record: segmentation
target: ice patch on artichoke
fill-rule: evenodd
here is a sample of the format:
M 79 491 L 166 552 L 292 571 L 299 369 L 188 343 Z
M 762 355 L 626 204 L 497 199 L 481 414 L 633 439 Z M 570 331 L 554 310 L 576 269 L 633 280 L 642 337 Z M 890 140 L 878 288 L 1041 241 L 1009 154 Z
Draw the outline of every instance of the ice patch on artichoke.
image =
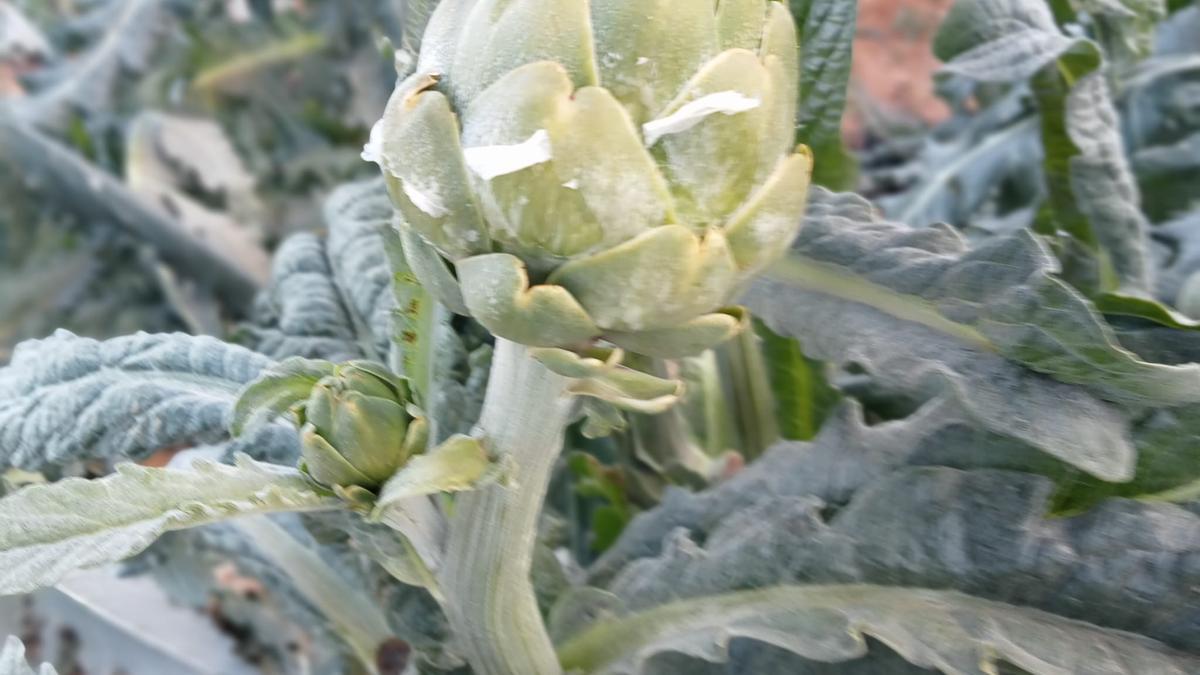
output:
M 375 163 L 383 168 L 383 155 L 384 151 L 383 142 L 383 125 L 384 119 L 380 118 L 371 128 L 368 141 L 364 146 L 360 155 L 363 160 L 370 163 Z
M 683 105 L 679 110 L 665 117 L 648 122 L 643 125 L 644 142 L 647 147 L 654 146 L 663 136 L 679 133 L 692 128 L 708 117 L 714 114 L 731 115 L 748 111 L 760 106 L 762 101 L 746 96 L 740 92 L 730 90 L 709 94 Z
M 523 142 L 516 144 L 483 146 L 463 149 L 463 153 L 467 165 L 471 171 L 484 180 L 489 180 L 547 162 L 553 158 L 549 134 L 545 129 L 539 129 Z
M 416 208 L 434 218 L 442 218 L 451 212 L 442 202 L 435 190 L 424 189 L 409 182 L 401 179 L 401 186 L 404 193 Z M 469 235 L 474 235 L 478 240 L 478 233 L 470 230 L 467 234 L 468 241 L 473 241 Z

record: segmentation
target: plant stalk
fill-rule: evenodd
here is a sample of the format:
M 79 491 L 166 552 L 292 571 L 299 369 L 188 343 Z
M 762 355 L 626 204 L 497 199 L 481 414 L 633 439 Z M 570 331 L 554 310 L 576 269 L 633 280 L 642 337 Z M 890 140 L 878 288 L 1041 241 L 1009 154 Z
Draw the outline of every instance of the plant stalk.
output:
M 326 616 L 335 631 L 348 645 L 367 673 L 378 674 L 376 663 L 378 651 L 393 636 L 387 620 L 371 599 L 349 584 L 315 552 L 305 547 L 285 530 L 265 516 L 232 520 L 235 527 L 245 534 L 267 558 L 296 582 L 297 589 Z
M 571 414 L 570 380 L 549 371 L 532 357 L 526 347 L 498 338 L 479 430 L 491 452 L 509 464 L 509 480 L 461 495 L 453 505 L 446 559 L 439 576 L 451 626 L 474 671 L 480 675 L 556 675 L 562 672 L 538 607 L 530 575 L 538 518 Z

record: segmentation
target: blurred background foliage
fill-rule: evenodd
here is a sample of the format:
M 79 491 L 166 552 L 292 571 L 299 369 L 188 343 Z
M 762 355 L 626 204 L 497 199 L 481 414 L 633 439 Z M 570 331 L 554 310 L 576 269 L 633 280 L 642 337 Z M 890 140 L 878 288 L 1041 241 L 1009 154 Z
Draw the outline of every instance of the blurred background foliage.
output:
M 219 286 L 214 294 L 202 274 L 170 263 L 203 252 L 193 240 L 203 242 L 252 289 L 266 282 L 270 251 L 290 232 L 322 229 L 320 202 L 336 184 L 373 174 L 358 154 L 395 81 L 394 46 L 415 44 L 403 27 L 415 20 L 406 2 L 261 1 L 51 0 L 0 3 L 0 204 L 0 363 L 15 343 L 61 327 L 100 338 L 139 330 L 222 333 L 230 321 L 244 316 L 245 305 Z M 144 212 L 113 214 L 97 209 L 93 199 L 70 188 L 115 191 L 134 198 Z M 188 236 L 148 244 L 143 228 L 154 215 L 167 218 Z

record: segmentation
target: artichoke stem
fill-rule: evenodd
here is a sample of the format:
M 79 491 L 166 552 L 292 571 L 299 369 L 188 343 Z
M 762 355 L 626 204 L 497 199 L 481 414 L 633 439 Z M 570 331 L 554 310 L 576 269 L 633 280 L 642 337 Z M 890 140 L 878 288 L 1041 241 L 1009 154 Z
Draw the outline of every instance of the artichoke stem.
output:
M 562 672 L 537 604 L 530 575 L 538 519 L 554 465 L 561 450 L 572 403 L 567 388 L 570 380 L 546 369 L 529 355 L 527 347 L 498 338 L 486 397 L 480 421 L 480 431 L 491 452 L 511 463 L 511 480 L 459 495 L 451 521 L 446 561 L 439 575 L 451 626 L 474 671 L 482 675 L 556 675 Z

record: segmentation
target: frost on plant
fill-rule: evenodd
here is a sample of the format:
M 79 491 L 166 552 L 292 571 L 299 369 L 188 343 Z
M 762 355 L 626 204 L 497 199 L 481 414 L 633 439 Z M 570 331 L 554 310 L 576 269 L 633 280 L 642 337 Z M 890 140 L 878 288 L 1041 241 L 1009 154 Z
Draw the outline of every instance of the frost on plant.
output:
M 951 118 L 929 130 L 868 114 L 872 143 L 841 137 L 858 3 L 844 0 L 462 0 L 332 3 L 0 2 L 0 490 L 0 634 L 0 675 L 94 672 L 552 675 L 604 673 L 1192 675 L 1200 666 L 1200 220 L 1196 201 L 1200 9 L 1188 3 L 959 0 L 932 41 Z

